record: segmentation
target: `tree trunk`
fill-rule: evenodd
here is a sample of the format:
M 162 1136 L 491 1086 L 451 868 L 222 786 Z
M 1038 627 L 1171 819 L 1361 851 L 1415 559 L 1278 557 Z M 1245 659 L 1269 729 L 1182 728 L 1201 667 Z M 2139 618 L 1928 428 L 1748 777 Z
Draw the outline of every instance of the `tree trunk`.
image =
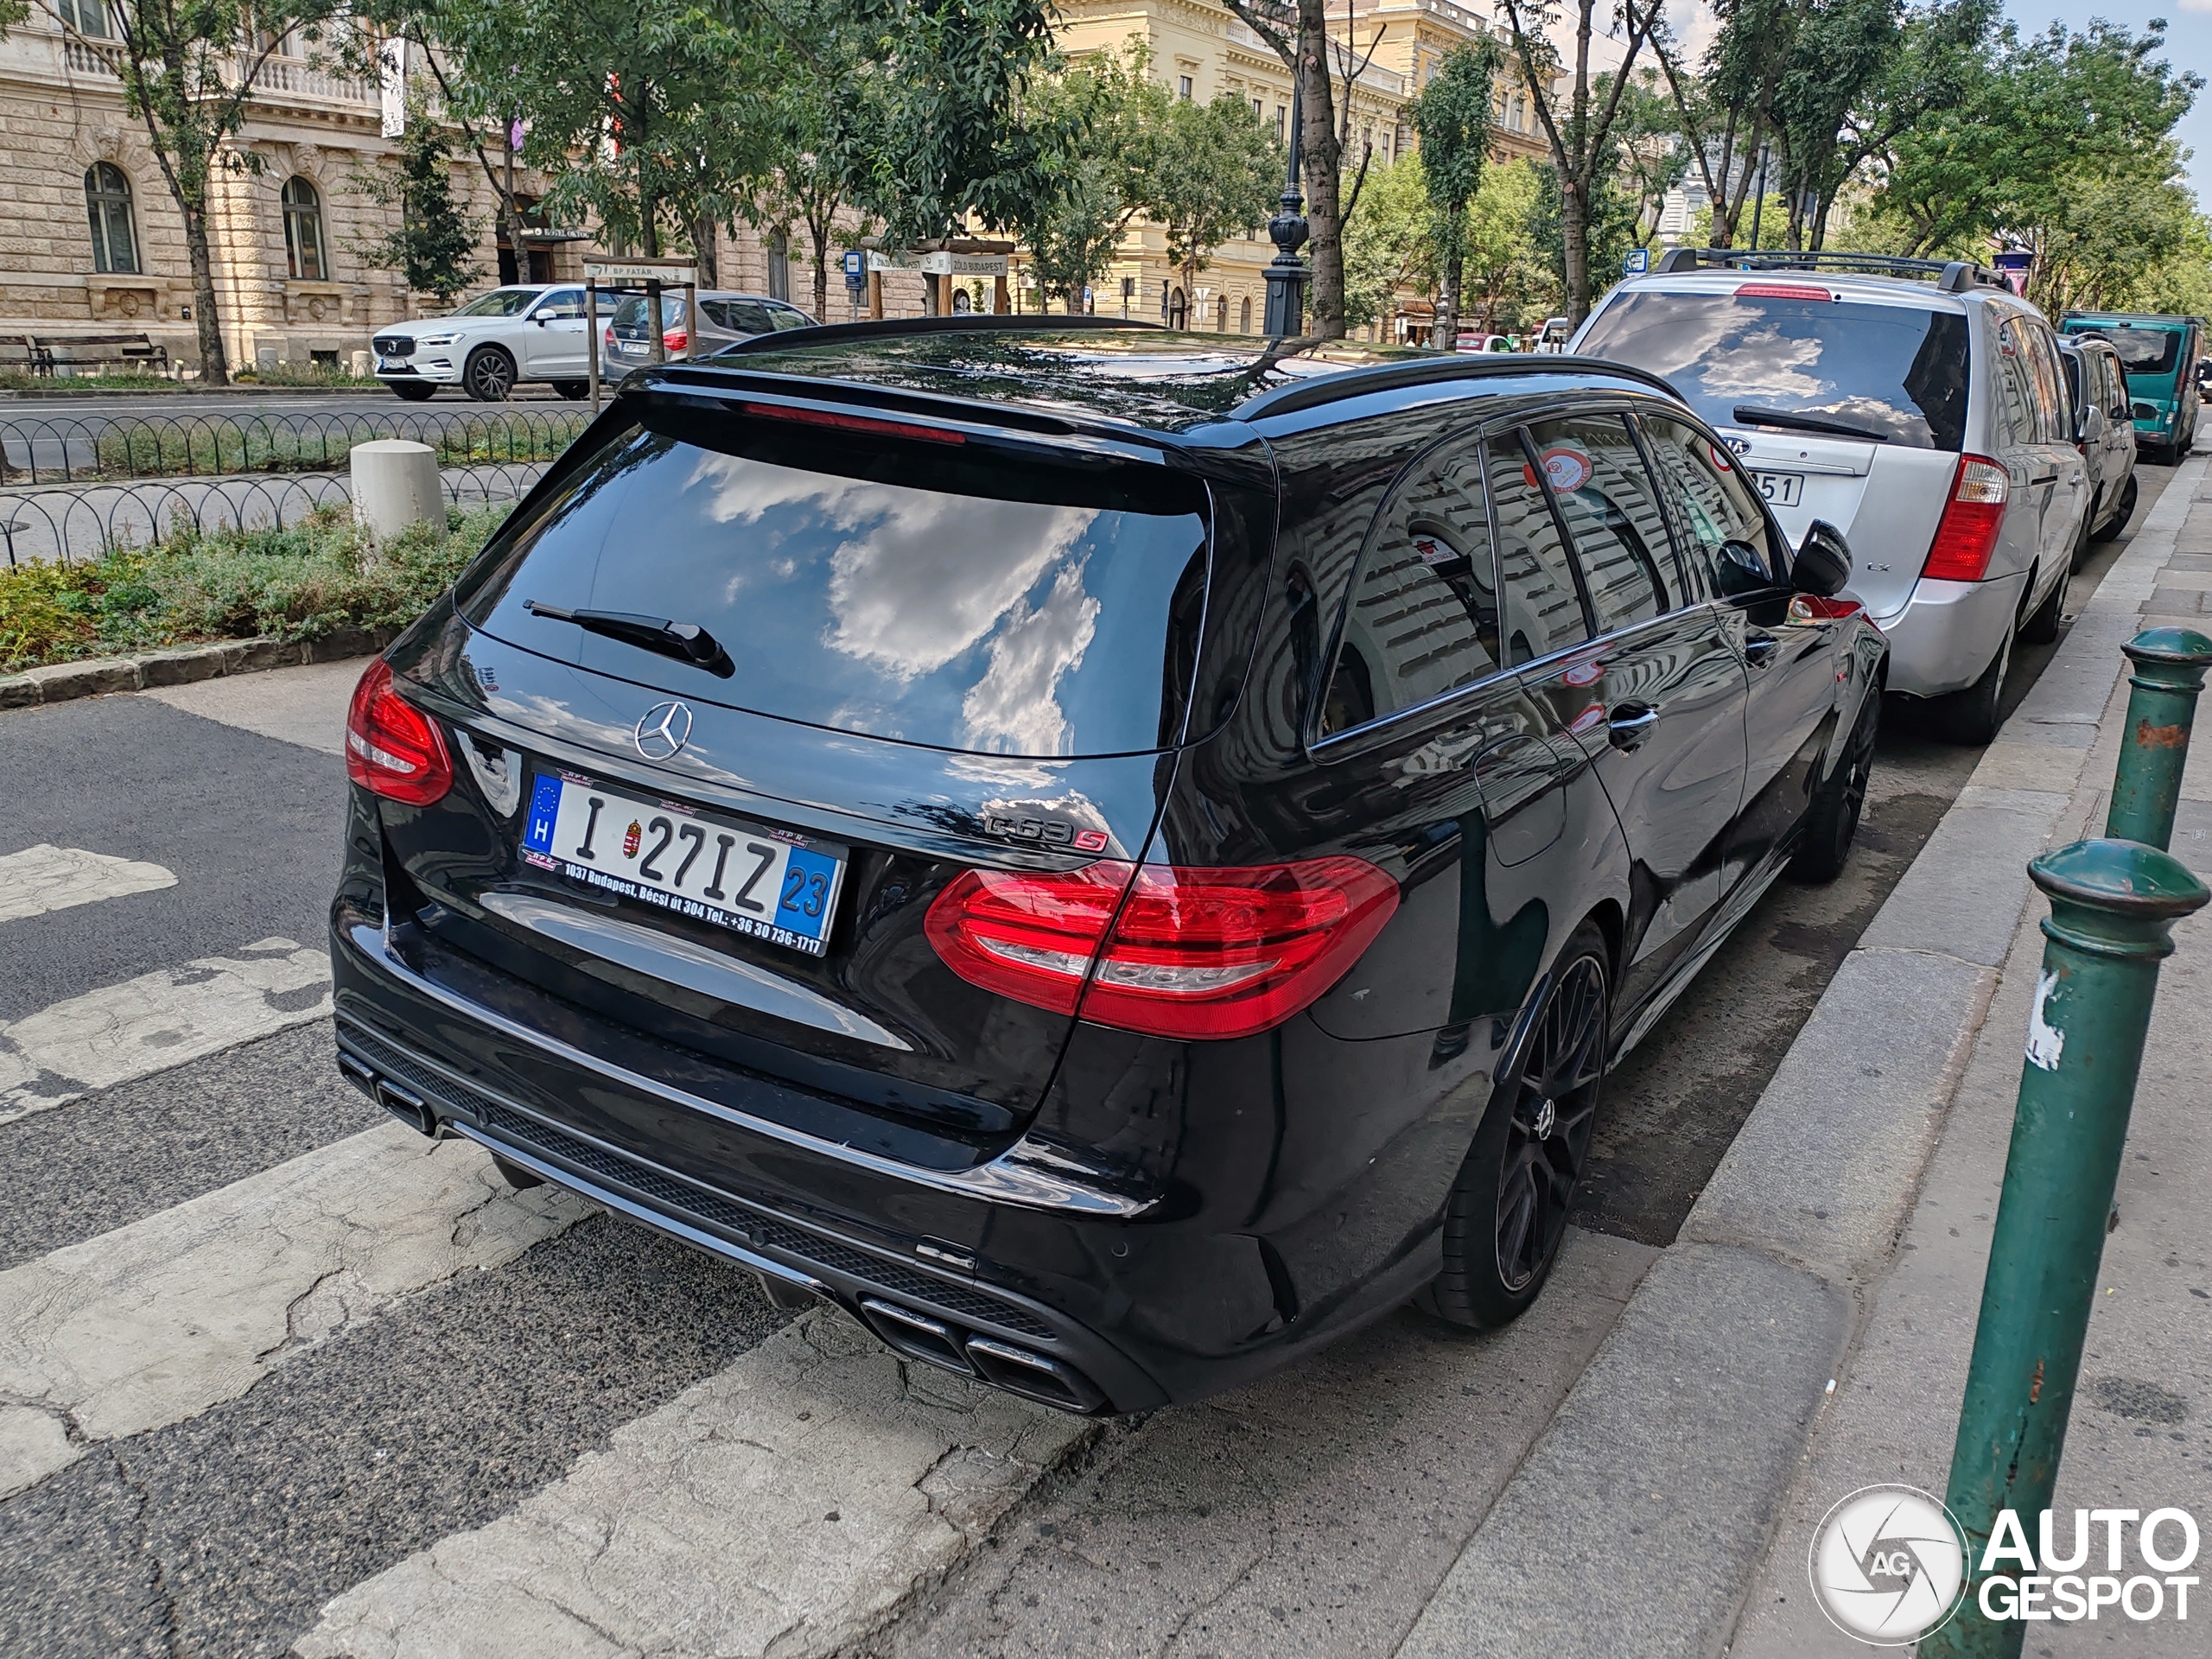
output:
M 194 302 L 195 331 L 200 349 L 202 383 L 219 386 L 231 384 L 226 353 L 220 327 L 213 279 L 211 250 L 205 203 L 195 206 L 180 202 L 184 223 Z
M 692 226 L 692 238 L 696 251 L 700 287 L 707 289 L 718 288 L 718 255 L 715 226 L 710 215 L 701 213 Z
M 1590 313 L 1590 285 L 1587 216 L 1584 202 L 1584 188 L 1573 180 L 1561 180 L 1561 216 L 1566 308 L 1570 333 L 1580 327 Z
M 805 220 L 813 250 L 814 270 L 812 291 L 814 316 L 817 322 L 827 323 L 827 250 L 832 227 L 828 213 L 809 217 Z
M 1296 79 L 1300 104 L 1300 158 L 1309 232 L 1308 255 L 1312 274 L 1306 334 L 1315 339 L 1338 339 L 1344 335 L 1344 278 L 1342 235 L 1340 147 L 1337 135 L 1324 0 L 1299 0 Z
M 1432 346 L 1443 350 L 1455 350 L 1460 311 L 1461 292 L 1464 282 L 1464 253 L 1455 246 L 1446 251 L 1442 279 L 1440 288 L 1437 313 L 1432 329 Z

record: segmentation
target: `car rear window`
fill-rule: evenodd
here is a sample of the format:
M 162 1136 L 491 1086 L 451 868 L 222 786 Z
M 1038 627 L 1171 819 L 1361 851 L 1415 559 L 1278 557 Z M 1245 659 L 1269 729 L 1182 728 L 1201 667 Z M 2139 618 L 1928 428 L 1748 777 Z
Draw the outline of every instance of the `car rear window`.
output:
M 1151 465 L 1095 462 L 1062 466 L 975 445 L 876 435 L 648 401 L 638 423 L 616 433 L 498 537 L 458 596 L 468 621 L 505 641 L 613 676 L 798 721 L 948 749 L 1045 758 L 1147 752 L 1173 742 L 1203 609 L 1210 511 L 1203 485 Z M 564 608 L 620 611 L 704 626 L 735 664 L 728 678 L 525 610 L 526 600 Z
M 612 321 L 613 326 L 619 330 L 636 330 L 642 333 L 649 327 L 649 296 L 634 295 L 624 298 L 616 308 Z M 679 295 L 665 294 L 661 298 L 663 326 L 664 330 L 680 325 L 684 315 L 684 302 Z
M 2101 339 L 2113 345 L 2126 370 L 2133 374 L 2156 375 L 2171 373 L 2177 359 L 2183 334 L 2182 329 L 2110 326 L 2069 330 L 2076 335 Z
M 1584 353 L 1632 365 L 1662 375 L 1712 425 L 1757 425 L 1736 415 L 1738 407 L 1767 409 L 1822 418 L 1909 447 L 1960 451 L 1963 445 L 1969 376 L 1967 321 L 1961 314 L 1899 306 L 1745 292 L 1674 293 L 1645 289 L 1624 296 L 1599 314 L 1580 346 Z

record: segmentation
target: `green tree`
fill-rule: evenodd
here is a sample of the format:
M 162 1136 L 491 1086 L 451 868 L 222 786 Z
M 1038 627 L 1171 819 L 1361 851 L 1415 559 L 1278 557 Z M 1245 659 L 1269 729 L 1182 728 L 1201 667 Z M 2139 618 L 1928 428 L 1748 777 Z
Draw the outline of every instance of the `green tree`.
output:
M 1487 168 L 1477 196 L 1469 208 L 1465 282 L 1471 310 L 1478 309 L 1481 333 L 1503 332 L 1521 323 L 1532 310 L 1536 320 L 1553 314 L 1560 296 L 1556 270 L 1538 234 L 1545 226 L 1545 168 L 1524 157 Z
M 1156 147 L 1150 189 L 1144 206 L 1164 230 L 1169 262 L 1181 272 L 1185 294 L 1195 306 L 1197 275 L 1208 267 L 1213 252 L 1233 236 L 1249 233 L 1268 218 L 1285 172 L 1286 160 L 1240 97 L 1224 93 L 1207 105 L 1171 99 L 1164 141 Z
M 1045 106 L 1030 104 L 1052 65 L 1049 0 L 850 0 L 860 24 L 873 38 L 849 104 L 840 114 L 840 153 L 846 160 L 848 193 L 855 204 L 881 218 L 890 242 L 906 247 L 940 241 L 973 219 L 987 229 L 1023 232 L 1053 211 L 1073 136 Z
M 1490 148 L 1493 79 L 1503 59 L 1496 43 L 1485 36 L 1477 45 L 1458 48 L 1446 55 L 1408 110 L 1419 141 L 1422 175 L 1432 220 L 1429 235 L 1436 251 L 1440 279 L 1431 344 L 1446 349 L 1456 344 L 1468 230 L 1468 210 L 1480 188 Z
M 152 153 L 183 223 L 202 378 L 212 385 L 228 385 L 229 369 L 213 286 L 209 217 L 218 180 L 224 174 L 257 175 L 266 164 L 260 155 L 231 143 L 245 120 L 262 69 L 289 34 L 315 46 L 335 10 L 334 0 L 133 0 L 107 10 L 114 36 L 97 43 L 112 52 L 126 111 L 144 127 Z M 72 38 L 80 38 L 73 25 L 64 23 Z
M 1439 272 L 1435 208 L 1425 169 L 1426 150 L 1408 156 L 1370 177 L 1362 195 L 1362 209 L 1345 233 L 1345 321 L 1351 329 L 1383 321 L 1395 313 L 1397 295 L 1409 288 L 1426 294 L 1434 291 Z M 1462 233 L 1459 251 L 1464 260 L 1468 240 Z
M 1156 198 L 1162 149 L 1170 139 L 1173 104 L 1166 87 L 1151 75 L 1151 49 L 1141 36 L 1132 36 L 1123 50 L 1096 52 L 1075 61 L 1041 87 L 1035 100 L 1041 119 L 1066 139 L 1056 158 L 1056 189 L 1028 231 L 1033 272 L 1046 298 L 1058 296 L 1071 313 L 1079 308 L 1084 289 L 1103 279 L 1131 223 Z
M 1589 55 L 1597 0 L 1563 0 L 1574 21 L 1575 54 L 1571 70 L 1561 64 L 1550 32 L 1562 19 L 1554 0 L 1502 0 L 1522 79 L 1552 153 L 1564 303 L 1571 326 L 1578 326 L 1591 308 L 1593 260 L 1604 262 L 1592 234 L 1604 229 L 1620 158 L 1615 127 L 1641 51 L 1659 16 L 1662 0 L 1619 0 L 1625 49 L 1618 72 L 1592 75 Z M 1563 103 L 1552 90 L 1562 82 L 1567 89 Z
M 378 164 L 358 169 L 352 175 L 355 187 L 369 198 L 398 212 L 399 228 L 357 243 L 357 251 L 370 267 L 402 272 L 411 292 L 430 296 L 445 307 L 481 275 L 474 257 L 479 230 L 453 200 L 450 138 L 419 97 L 410 97 L 397 171 Z

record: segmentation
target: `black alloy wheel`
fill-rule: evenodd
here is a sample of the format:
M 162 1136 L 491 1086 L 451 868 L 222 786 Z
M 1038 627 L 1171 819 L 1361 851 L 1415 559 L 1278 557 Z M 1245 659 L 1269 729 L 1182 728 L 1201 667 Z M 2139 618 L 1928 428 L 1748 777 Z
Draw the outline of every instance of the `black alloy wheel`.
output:
M 490 402 L 507 401 L 518 379 L 515 361 L 505 350 L 493 345 L 479 347 L 467 359 L 464 370 L 464 381 L 470 396 L 477 401 Z
M 1827 779 L 1816 787 L 1804 822 L 1803 838 L 1790 863 L 1790 873 L 1799 880 L 1818 883 L 1834 880 L 1843 869 L 1861 817 L 1876 749 L 1881 702 L 1880 686 L 1869 685 L 1845 749 Z
M 2118 505 L 2104 526 L 2092 533 L 2091 541 L 2098 543 L 2108 542 L 2117 537 L 2126 527 L 2133 514 L 2139 498 L 2139 482 L 2132 471 L 2122 491 Z
M 1549 978 L 1509 1075 L 1501 1077 L 1448 1201 L 1443 1244 L 1443 1269 L 1424 1300 L 1439 1315 L 1456 1324 L 1481 1328 L 1503 1325 L 1531 1305 L 1557 1259 L 1573 1194 L 1589 1150 L 1607 1052 L 1610 1004 L 1609 953 L 1602 933 L 1587 922 L 1569 939 Z

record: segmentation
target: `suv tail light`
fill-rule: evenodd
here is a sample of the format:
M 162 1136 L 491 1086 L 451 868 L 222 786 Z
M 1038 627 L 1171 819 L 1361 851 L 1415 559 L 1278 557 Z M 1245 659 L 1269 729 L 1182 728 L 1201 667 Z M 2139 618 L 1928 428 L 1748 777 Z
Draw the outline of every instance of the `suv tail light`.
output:
M 428 806 L 442 799 L 453 784 L 453 769 L 447 746 L 435 721 L 398 696 L 389 665 L 379 657 L 358 682 L 347 717 L 346 756 L 349 779 L 378 795 L 410 806 Z
M 1976 582 L 1985 576 L 1996 544 L 2009 493 L 2009 477 L 2001 463 L 1968 453 L 1961 455 L 1953 491 L 1929 548 L 1922 574 L 1929 578 Z
M 671 351 L 681 351 L 686 347 L 688 341 L 688 332 L 681 327 L 664 330 L 662 337 L 664 347 Z
M 1295 863 L 1247 868 L 1190 868 L 1103 860 L 1068 873 L 966 871 L 932 901 L 925 930 L 947 966 L 972 983 L 1034 1006 L 1083 1016 L 1096 1023 L 1174 1039 L 1229 1039 L 1268 1030 L 1312 1004 L 1350 968 L 1395 911 L 1400 896 L 1395 881 L 1362 859 L 1339 855 Z M 1126 887 L 1129 891 L 1117 919 L 1114 910 Z M 1087 994 L 1083 983 L 1097 959 Z

